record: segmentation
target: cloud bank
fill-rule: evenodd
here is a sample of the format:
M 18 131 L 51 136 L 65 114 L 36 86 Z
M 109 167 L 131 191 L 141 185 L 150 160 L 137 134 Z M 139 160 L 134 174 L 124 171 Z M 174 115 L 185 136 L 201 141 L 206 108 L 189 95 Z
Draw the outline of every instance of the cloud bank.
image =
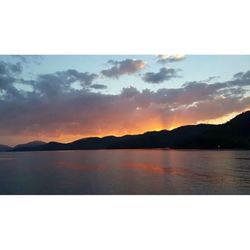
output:
M 71 69 L 50 74 L 39 75 L 35 80 L 27 80 L 19 77 L 21 66 L 17 64 L 9 64 L 0 62 L 0 140 L 2 136 L 32 136 L 36 138 L 59 138 L 67 141 L 68 136 L 76 135 L 83 137 L 91 135 L 104 135 L 113 134 L 118 135 L 139 133 L 149 130 L 167 129 L 178 126 L 221 117 L 234 112 L 239 112 L 250 108 L 249 90 L 250 86 L 250 71 L 237 73 L 228 81 L 211 83 L 207 82 L 188 82 L 178 88 L 162 88 L 156 91 L 145 89 L 140 91 L 134 86 L 123 88 L 120 94 L 108 94 L 92 91 L 96 89 L 106 89 L 105 85 L 94 83 L 98 75 L 87 72 L 81 72 Z M 165 68 L 158 73 L 144 74 L 145 81 L 156 83 L 176 77 L 176 71 L 170 72 Z M 24 85 L 23 89 L 17 88 L 17 83 Z M 73 88 L 74 83 L 78 83 L 81 88 Z

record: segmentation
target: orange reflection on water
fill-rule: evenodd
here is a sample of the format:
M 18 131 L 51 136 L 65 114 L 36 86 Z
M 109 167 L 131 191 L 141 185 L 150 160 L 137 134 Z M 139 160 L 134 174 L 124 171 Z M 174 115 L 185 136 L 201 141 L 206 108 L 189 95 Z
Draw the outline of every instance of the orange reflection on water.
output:
M 170 167 L 164 167 L 158 166 L 154 164 L 146 163 L 130 163 L 132 164 L 128 164 L 124 165 L 124 167 L 135 168 L 141 169 L 152 172 L 165 173 L 169 173 L 174 174 L 179 173 L 181 169 L 174 168 Z
M 156 173 L 168 174 L 172 176 L 178 176 L 198 179 L 203 182 L 207 182 L 215 184 L 221 183 L 225 183 L 230 181 L 230 178 L 227 176 L 215 174 L 207 173 L 199 173 L 192 170 L 186 168 L 174 167 L 163 167 L 158 165 L 146 163 L 132 163 L 134 164 L 124 165 L 124 167 L 135 168 Z
M 192 170 L 188 168 L 178 167 L 179 166 L 171 167 L 173 166 L 164 167 L 164 165 L 158 164 L 147 163 L 139 162 L 135 162 L 131 161 L 131 162 L 122 163 L 114 166 L 118 171 L 120 168 L 127 169 L 137 169 L 142 170 L 148 172 L 159 174 L 166 174 L 170 176 L 177 176 L 187 178 L 194 179 L 201 182 L 206 182 L 214 184 L 220 184 L 218 183 L 228 184 L 231 180 L 230 176 L 223 175 L 218 173 L 211 173 L 203 172 Z M 98 164 L 81 163 L 66 161 L 60 161 L 56 164 L 60 167 L 66 168 L 73 169 L 85 172 L 98 172 L 106 170 L 111 166 L 100 165 Z

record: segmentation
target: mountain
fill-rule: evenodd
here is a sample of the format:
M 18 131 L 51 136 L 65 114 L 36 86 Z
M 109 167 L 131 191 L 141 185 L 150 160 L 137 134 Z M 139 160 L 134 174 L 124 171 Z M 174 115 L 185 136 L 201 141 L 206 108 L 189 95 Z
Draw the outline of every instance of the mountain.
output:
M 9 146 L 0 144 L 0 152 L 6 152 L 11 150 L 11 146 L 10 148 Z
M 147 132 L 143 134 L 135 135 L 127 135 L 119 137 L 113 136 L 107 136 L 102 138 L 94 137 L 81 139 L 70 143 L 65 143 L 51 142 L 47 143 L 41 142 L 34 142 L 16 146 L 12 151 L 40 151 L 63 150 L 75 150 L 98 149 L 117 149 L 160 148 L 189 149 L 250 149 L 250 110 L 237 116 L 225 124 L 215 125 L 204 124 L 183 126 L 169 131 L 167 130 Z
M 29 151 L 36 147 L 45 145 L 46 143 L 42 141 L 31 141 L 33 142 L 28 142 L 30 143 L 16 145 L 13 149 L 13 151 Z
M 222 148 L 229 149 L 233 148 L 242 149 L 250 149 L 250 110 L 237 116 L 228 122 L 221 125 L 217 125 L 198 136 L 189 139 L 189 140 L 181 142 L 181 146 L 180 144 L 179 147 L 186 148 Z

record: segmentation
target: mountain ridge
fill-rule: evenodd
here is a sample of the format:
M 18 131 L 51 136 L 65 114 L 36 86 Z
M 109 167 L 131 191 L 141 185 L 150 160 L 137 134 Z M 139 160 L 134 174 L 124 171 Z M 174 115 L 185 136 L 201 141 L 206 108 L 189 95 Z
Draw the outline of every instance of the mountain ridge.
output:
M 6 145 L 0 144 L 0 152 L 7 152 L 12 149 L 10 146 Z
M 27 142 L 29 143 L 20 144 L 16 145 L 13 149 L 15 151 L 21 150 L 25 150 L 32 149 L 34 147 L 45 145 L 46 143 L 42 141 L 34 140 L 36 141 Z
M 142 134 L 133 135 L 113 136 L 112 135 L 101 137 L 94 137 L 82 138 L 72 142 L 67 143 L 53 142 L 46 143 L 38 141 L 38 143 L 29 143 L 18 145 L 8 151 L 42 151 L 65 150 L 76 150 L 99 149 L 137 149 L 142 148 L 146 149 L 155 148 L 191 149 L 250 149 L 250 111 L 246 111 L 238 115 L 226 123 L 217 125 L 206 124 L 190 125 L 181 126 L 172 130 L 150 131 L 145 132 Z

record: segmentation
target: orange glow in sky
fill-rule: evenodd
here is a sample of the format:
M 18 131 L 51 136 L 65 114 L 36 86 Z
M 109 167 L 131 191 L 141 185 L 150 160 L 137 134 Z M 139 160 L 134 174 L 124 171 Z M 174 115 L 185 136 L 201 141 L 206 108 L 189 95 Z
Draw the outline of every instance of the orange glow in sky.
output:
M 171 121 L 168 126 L 164 126 L 163 122 L 162 122 L 158 119 L 153 119 L 149 122 L 145 122 L 145 121 L 140 124 L 137 124 L 137 126 L 128 128 L 120 128 L 112 130 L 99 130 L 99 132 L 91 134 L 62 134 L 59 136 L 54 137 L 56 138 L 50 137 L 47 138 L 47 141 L 54 140 L 62 142 L 69 142 L 77 140 L 82 138 L 89 137 L 102 137 L 111 135 L 118 136 L 122 136 L 128 134 L 140 134 L 149 131 L 158 131 L 166 129 L 167 130 L 171 130 L 181 126 L 188 125 L 193 125 L 201 123 L 216 124 L 221 124 L 226 122 L 234 117 L 240 113 L 235 112 L 230 114 L 223 116 L 219 118 L 190 123 L 184 120 L 181 120 L 181 117 L 174 117 Z
M 138 120 L 133 123 L 129 123 L 131 126 L 127 126 L 121 123 L 119 126 L 113 126 L 111 130 L 110 127 L 104 127 L 102 128 L 93 126 L 93 132 L 96 128 L 96 132 L 88 133 L 82 133 L 75 130 L 69 131 L 56 131 L 53 135 L 53 133 L 48 134 L 44 133 L 39 133 L 39 135 L 32 135 L 28 134 L 17 136 L 10 137 L 6 137 L 10 146 L 13 146 L 17 144 L 25 143 L 31 141 L 38 140 L 47 142 L 54 141 L 65 143 L 72 142 L 79 139 L 90 137 L 103 137 L 112 135 L 115 136 L 121 136 L 129 134 L 141 134 L 145 132 L 150 131 L 171 130 L 181 126 L 188 125 L 193 125 L 202 123 L 211 124 L 220 124 L 224 123 L 228 121 L 243 111 L 239 112 L 234 112 L 218 118 L 214 119 L 210 119 L 197 121 L 193 118 L 189 116 L 184 117 L 178 116 L 174 116 L 169 120 L 164 123 L 164 119 L 162 119 L 158 116 L 154 116 L 146 117 L 143 119 Z

